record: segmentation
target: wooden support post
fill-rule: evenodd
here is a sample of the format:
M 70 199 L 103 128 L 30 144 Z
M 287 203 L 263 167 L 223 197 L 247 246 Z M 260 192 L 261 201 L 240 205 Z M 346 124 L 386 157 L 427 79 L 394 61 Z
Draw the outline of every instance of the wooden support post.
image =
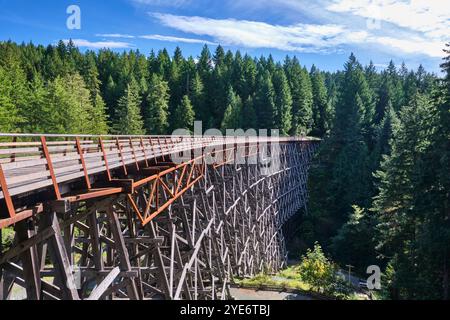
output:
M 102 246 L 100 240 L 97 213 L 95 212 L 89 216 L 89 230 L 91 241 L 91 245 L 93 253 L 93 257 L 95 268 L 98 271 L 104 271 L 103 254 Z
M 15 218 L 16 214 L 13 202 L 9 192 L 6 180 L 3 169 L 2 164 L 0 164 L 0 185 L 6 204 L 7 208 L 10 218 Z
M 85 179 L 86 185 L 88 190 L 92 189 L 91 188 L 90 178 L 89 177 L 86 164 L 84 157 L 84 153 L 79 138 L 76 138 L 76 144 L 78 153 L 80 157 L 80 161 L 82 165 Z
M 47 167 L 50 173 L 51 179 L 53 184 L 54 190 L 56 197 L 57 201 L 61 199 L 61 196 L 58 184 L 53 165 L 52 161 L 51 156 L 48 149 L 47 144 L 46 138 L 42 135 L 41 140 L 42 150 L 47 163 Z
M 112 179 L 111 173 L 109 167 L 108 161 L 107 158 L 107 154 L 106 150 L 104 146 L 103 139 L 101 138 L 99 138 L 99 143 L 103 156 L 103 158 L 105 165 L 107 176 L 108 181 L 111 181 Z
M 43 221 L 43 226 L 49 227 L 54 230 L 54 235 L 48 241 L 48 247 L 55 271 L 61 285 L 61 290 L 63 293 L 63 300 L 80 300 L 77 289 L 77 284 L 75 280 L 73 266 L 71 265 L 65 245 L 56 213 L 47 207 L 45 213 L 42 217 Z
M 28 300 L 41 300 L 41 290 L 40 267 L 36 244 L 34 245 L 27 250 L 21 254 L 21 259 L 23 266 L 23 274 L 25 282 L 27 295 Z M 22 221 L 16 225 L 17 239 L 19 243 L 25 241 L 29 239 L 35 235 L 34 226 L 32 229 L 29 221 Z
M 131 149 L 132 151 L 133 157 L 135 161 L 136 169 L 138 171 L 140 170 L 139 163 L 137 159 L 136 153 L 135 150 L 133 143 L 133 139 L 131 137 L 129 140 Z
M 117 148 L 119 152 L 120 158 L 121 160 L 124 173 L 125 176 L 129 175 L 128 174 L 128 173 L 124 159 L 122 147 L 119 139 L 120 138 L 116 138 L 116 142 Z
M 127 272 L 131 271 L 131 264 L 129 258 L 128 252 L 125 243 L 124 238 L 122 233 L 119 219 L 112 206 L 110 206 L 107 211 L 108 216 L 111 230 L 115 243 L 115 248 L 117 252 L 119 258 L 120 268 L 121 272 Z M 139 296 L 138 295 L 135 279 L 133 278 L 128 279 L 127 291 L 129 299 L 134 300 L 138 300 Z
M 149 167 L 149 164 L 147 155 L 145 147 L 143 138 L 141 136 L 140 141 L 140 142 L 142 149 L 142 151 L 144 156 L 146 167 Z

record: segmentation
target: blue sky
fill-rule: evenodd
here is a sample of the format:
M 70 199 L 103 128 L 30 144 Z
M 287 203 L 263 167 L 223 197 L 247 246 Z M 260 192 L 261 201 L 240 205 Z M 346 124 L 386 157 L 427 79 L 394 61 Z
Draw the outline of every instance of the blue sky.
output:
M 61 39 L 73 39 L 82 50 L 107 47 L 117 50 L 137 49 L 146 54 L 152 49 L 156 51 L 165 47 L 172 52 L 178 44 L 186 55 L 198 56 L 204 43 L 208 43 L 213 51 L 220 42 L 226 49 L 237 50 L 255 56 L 272 54 L 276 60 L 281 60 L 287 55 L 297 55 L 303 64 L 310 66 L 314 63 L 322 69 L 329 70 L 341 69 L 350 53 L 354 52 L 360 61 L 365 64 L 372 60 L 378 68 L 383 68 L 391 59 L 399 65 L 403 60 L 412 69 L 422 64 L 430 71 L 438 72 L 443 54 L 444 44 L 450 41 L 450 5 L 448 0 L 222 0 L 115 0 L 103 1 L 81 0 L 42 0 L 38 1 L 20 0 L 0 0 L 0 40 L 22 41 L 45 45 L 55 43 Z M 69 30 L 65 24 L 69 16 L 66 12 L 69 5 L 78 5 L 81 11 L 81 30 Z

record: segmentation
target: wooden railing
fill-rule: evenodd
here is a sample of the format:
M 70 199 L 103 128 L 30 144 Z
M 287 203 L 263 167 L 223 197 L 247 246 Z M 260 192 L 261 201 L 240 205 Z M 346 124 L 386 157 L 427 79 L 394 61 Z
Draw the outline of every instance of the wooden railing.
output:
M 184 151 L 217 146 L 222 145 L 270 142 L 289 142 L 311 140 L 307 138 L 274 138 L 242 137 L 164 136 L 102 136 L 80 135 L 54 135 L 0 134 L 0 201 L 4 201 L 10 218 L 14 218 L 16 211 L 12 199 L 17 196 L 23 196 L 44 189 L 51 189 L 54 193 L 54 199 L 62 199 L 61 185 L 77 180 L 84 181 L 86 189 L 91 189 L 91 176 L 105 174 L 108 180 L 112 180 L 112 170 L 123 170 L 123 175 L 127 176 L 128 170 L 133 166 L 139 171 L 140 166 L 148 166 L 149 161 L 170 161 L 170 155 Z

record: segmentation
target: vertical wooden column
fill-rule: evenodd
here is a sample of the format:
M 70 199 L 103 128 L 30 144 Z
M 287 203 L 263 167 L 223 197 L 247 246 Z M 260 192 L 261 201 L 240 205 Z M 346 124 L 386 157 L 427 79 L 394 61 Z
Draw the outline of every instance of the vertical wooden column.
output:
M 36 245 L 34 245 L 21 254 L 21 259 L 23 266 L 23 274 L 26 288 L 27 296 L 28 300 L 41 300 L 41 287 L 40 270 L 40 266 L 37 249 Z M 17 241 L 18 239 L 19 243 L 27 240 L 35 234 L 34 226 L 30 225 L 30 221 L 22 221 L 16 225 Z
M 114 240 L 115 244 L 115 248 L 119 258 L 120 270 L 123 272 L 128 272 L 132 270 L 128 252 L 126 247 L 124 238 L 122 233 L 119 219 L 117 214 L 114 210 L 112 205 L 108 207 L 107 213 L 109 220 L 111 230 Z M 134 300 L 139 300 L 136 283 L 134 278 L 124 280 L 129 282 L 126 287 L 129 299 Z
M 56 213 L 46 205 L 45 212 L 42 216 L 42 226 L 53 228 L 54 234 L 48 241 L 48 249 L 53 262 L 55 273 L 55 277 L 57 277 L 59 281 L 64 300 L 79 300 L 80 298 L 78 294 L 77 287 L 73 271 L 73 267 L 71 264 L 62 234 Z

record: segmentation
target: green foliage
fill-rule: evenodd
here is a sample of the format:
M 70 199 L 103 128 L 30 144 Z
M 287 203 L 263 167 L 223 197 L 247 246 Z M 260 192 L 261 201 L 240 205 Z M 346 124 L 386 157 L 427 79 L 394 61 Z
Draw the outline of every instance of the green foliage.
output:
M 147 98 L 148 104 L 148 108 L 145 112 L 145 125 L 147 133 L 156 135 L 161 134 L 166 134 L 169 127 L 169 103 L 170 93 L 168 83 L 160 76 L 153 74 L 150 82 L 149 89 L 149 93 Z
M 353 206 L 353 211 L 348 220 L 338 232 L 338 233 L 332 240 L 331 249 L 334 257 L 344 265 L 352 265 L 356 267 L 356 271 L 360 274 L 365 274 L 367 267 L 378 263 L 374 249 L 375 247 L 375 242 L 373 238 L 367 235 L 372 235 L 375 224 L 375 220 L 371 214 L 365 210 L 357 206 Z
M 7 70 L 0 66 L 0 130 L 3 132 L 16 132 L 19 124 L 22 120 L 19 115 L 19 111 L 15 102 L 15 92 L 14 94 L 15 81 L 10 75 Z
M 280 129 L 283 135 L 309 134 L 324 138 L 313 165 L 309 181 L 310 209 L 300 228 L 305 246 L 319 240 L 338 263 L 353 264 L 361 271 L 378 256 L 380 265 L 385 266 L 389 287 L 384 295 L 394 298 L 450 298 L 450 220 L 448 215 L 450 199 L 450 51 L 442 66 L 445 76 L 440 82 L 421 66 L 416 70 L 409 70 L 404 64 L 398 68 L 392 61 L 384 72 L 378 73 L 373 63 L 364 68 L 352 54 L 343 71 L 323 72 L 314 67 L 309 73 L 296 58 L 287 57 L 282 66 L 270 56 L 257 59 L 237 52 L 233 54 L 219 46 L 213 56 L 206 45 L 197 60 L 192 57 L 184 57 L 178 47 L 172 58 L 166 49 L 146 56 L 136 50 L 122 53 L 105 50 L 80 52 L 70 41 L 44 47 L 31 44 L 18 44 L 0 41 L 0 132 L 99 134 L 107 133 L 138 134 L 169 134 L 171 129 L 179 127 L 191 129 L 194 119 L 204 121 L 204 127 Z M 315 250 L 309 253 L 327 265 L 320 253 Z M 334 279 L 334 291 L 340 280 Z
M 144 123 L 141 115 L 140 106 L 141 102 L 138 91 L 139 89 L 136 82 L 133 78 L 129 84 L 128 84 L 124 94 L 119 100 L 118 105 L 116 112 L 116 120 L 113 126 L 113 129 L 116 134 L 125 135 L 141 135 L 145 134 L 144 127 L 143 129 Z
M 1 237 L 0 241 L 1 241 L 3 247 L 3 251 L 6 252 L 12 246 L 14 239 L 15 233 L 13 229 L 11 228 L 6 228 L 1 230 Z
M 292 125 L 292 106 L 293 102 L 291 93 L 288 81 L 284 71 L 281 67 L 277 69 L 273 77 L 273 80 L 276 98 L 275 101 L 276 107 L 275 128 L 279 128 L 281 136 L 288 136 L 290 132 Z
M 302 260 L 299 266 L 299 271 L 303 280 L 312 287 L 316 291 L 328 293 L 332 290 L 335 281 L 336 275 L 336 268 L 334 264 L 325 256 L 320 245 L 316 243 L 314 250 L 308 249 L 307 253 L 302 258 Z
M 184 96 L 182 99 L 181 103 L 177 108 L 174 115 L 174 128 L 179 129 L 184 129 L 188 130 L 192 132 L 194 124 L 195 118 L 195 113 L 194 111 L 191 103 L 188 96 Z
M 328 133 L 331 128 L 332 116 L 331 104 L 328 99 L 324 76 L 313 66 L 311 72 L 311 76 L 313 99 L 313 104 L 312 108 L 313 112 L 313 122 L 314 124 L 312 133 L 314 136 L 323 137 Z
M 313 124 L 313 97 L 311 80 L 309 74 L 306 69 L 302 68 L 298 60 L 294 56 L 294 59 L 286 59 L 284 67 L 289 80 L 293 103 L 292 110 L 292 125 L 291 134 L 296 136 L 301 135 L 307 135 L 311 132 Z
M 254 106 L 256 113 L 257 117 L 258 129 L 274 129 L 276 112 L 275 99 L 275 94 L 273 85 L 269 71 L 266 71 L 259 75 L 254 101 Z
M 235 94 L 234 90 L 230 87 L 228 91 L 228 105 L 225 112 L 221 127 L 224 132 L 226 132 L 226 129 L 237 129 L 241 128 L 242 119 L 241 121 L 242 103 L 240 97 Z

